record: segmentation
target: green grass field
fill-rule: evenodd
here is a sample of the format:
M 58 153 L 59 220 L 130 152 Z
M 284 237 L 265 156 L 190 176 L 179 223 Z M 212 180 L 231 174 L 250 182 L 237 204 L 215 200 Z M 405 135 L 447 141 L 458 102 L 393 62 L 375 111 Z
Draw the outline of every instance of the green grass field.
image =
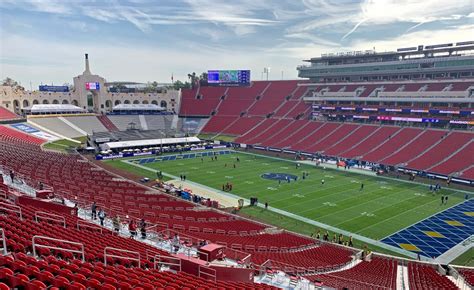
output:
M 463 195 L 444 189 L 436 195 L 431 194 L 426 185 L 420 185 L 374 176 L 358 174 L 350 171 L 327 169 L 304 164 L 298 169 L 293 161 L 270 158 L 262 155 L 251 155 L 243 153 L 227 155 L 219 155 L 218 161 L 211 161 L 211 157 L 204 157 L 203 161 L 199 158 L 149 163 L 145 166 L 176 176 L 185 174 L 188 180 L 221 190 L 224 183 L 229 182 L 233 184 L 232 194 L 247 198 L 254 196 L 258 197 L 261 203 L 268 202 L 270 206 L 345 230 L 378 240 L 415 223 L 446 208 L 440 204 L 440 194 L 450 194 L 449 207 L 462 201 Z M 298 181 L 288 183 L 265 179 L 260 176 L 267 172 L 298 175 Z M 144 175 L 143 169 L 115 160 L 110 164 Z M 305 181 L 301 179 L 303 170 L 310 175 Z M 364 189 L 360 190 L 360 183 L 364 183 Z M 240 162 L 236 162 L 236 157 L 240 157 Z M 320 184 L 323 178 L 326 184 Z

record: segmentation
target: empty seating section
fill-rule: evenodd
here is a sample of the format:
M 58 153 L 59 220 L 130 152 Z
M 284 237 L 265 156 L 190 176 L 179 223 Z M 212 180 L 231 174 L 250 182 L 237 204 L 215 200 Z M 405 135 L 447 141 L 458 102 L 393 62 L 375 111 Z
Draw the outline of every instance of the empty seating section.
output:
M 374 126 L 375 133 L 371 135 L 363 141 L 349 150 L 340 154 L 344 157 L 350 158 L 354 158 L 358 156 L 361 156 L 370 151 L 379 145 L 394 137 L 390 137 L 401 129 L 398 127 L 382 127 L 378 129 Z
M 183 117 L 185 118 L 179 118 L 177 127 L 181 132 L 194 133 L 196 134 L 202 131 L 203 127 L 206 125 L 209 120 L 208 118 L 189 118 Z
M 411 161 L 407 164 L 407 167 L 420 170 L 427 169 L 448 157 L 469 142 L 473 141 L 473 134 L 469 133 L 453 132 L 443 137 L 441 142 L 440 142 L 429 150 L 425 152 L 415 159 Z
M 422 129 L 414 128 L 405 128 L 394 137 L 389 140 L 375 150 L 365 155 L 364 155 L 363 159 L 367 161 L 373 162 L 377 162 L 386 157 L 390 153 L 395 151 L 400 148 L 404 145 L 408 143 L 424 131 Z
M 85 131 L 89 134 L 91 134 L 94 132 L 103 132 L 108 131 L 108 127 L 107 129 L 101 121 L 95 116 L 72 116 L 68 117 L 63 117 L 67 120 L 84 131 Z
M 21 219 L 14 213 L 7 216 L 0 216 L 0 227 L 4 229 L 8 242 L 7 247 L 10 252 L 18 252 L 22 253 L 33 252 L 32 245 L 32 238 L 36 235 L 42 236 L 84 244 L 84 249 L 85 261 L 92 262 L 99 260 L 104 261 L 104 251 L 105 247 L 112 247 L 125 250 L 139 252 L 142 257 L 146 257 L 146 250 L 163 255 L 168 255 L 167 253 L 156 248 L 143 243 L 118 236 L 107 230 L 100 232 L 96 229 L 76 229 L 77 218 L 70 216 L 65 216 L 66 220 L 66 228 L 60 223 L 55 223 L 51 221 L 46 222 L 35 222 L 35 212 L 45 210 L 27 206 L 21 206 L 23 219 Z M 81 257 L 75 256 L 69 252 L 61 250 L 50 250 L 46 248 L 38 248 L 38 254 L 44 256 L 53 255 L 71 259 Z M 52 246 L 57 246 L 61 245 L 65 248 L 73 250 L 78 250 L 77 246 L 62 243 L 43 239 L 41 244 L 46 244 Z M 130 263 L 130 261 L 122 260 L 121 263 Z M 55 213 L 49 210 L 49 213 Z
M 266 139 L 271 137 L 275 134 L 276 134 L 287 126 L 291 124 L 294 120 L 284 119 L 278 120 L 268 119 L 272 121 L 273 121 L 273 125 L 267 129 L 263 131 L 259 132 L 262 134 L 257 134 L 251 139 L 246 140 L 251 144 L 259 144 Z
M 180 115 L 185 117 L 188 116 L 209 116 L 219 103 L 220 102 L 219 93 L 224 93 L 223 88 L 205 88 L 201 88 L 199 93 L 200 97 L 198 100 L 197 95 L 198 93 L 196 89 L 186 89 L 182 90 L 182 100 L 180 110 Z M 209 95 L 207 94 L 209 91 Z
M 446 132 L 442 131 L 432 130 L 425 130 L 402 148 L 386 158 L 381 160 L 380 162 L 385 164 L 392 165 L 402 164 L 414 158 L 425 151 L 431 146 L 440 140 L 441 138 Z
M 312 269 L 331 267 L 341 267 L 351 261 L 351 255 L 353 255 L 352 251 L 339 247 L 332 246 L 332 245 L 326 244 L 299 251 L 285 252 L 269 252 L 265 253 L 261 252 L 256 252 L 252 253 L 252 262 L 258 265 L 262 264 L 268 260 L 272 260 L 272 262 L 279 262 L 307 269 L 314 268 Z
M 235 122 L 230 126 L 226 129 L 225 133 L 231 135 L 239 136 L 245 133 L 253 128 L 263 121 L 265 119 L 262 117 L 245 117 L 245 116 L 241 118 L 236 122 Z
M 24 287 L 28 289 L 100 289 L 112 290 L 119 289 L 125 290 L 134 289 L 257 289 L 277 289 L 267 285 L 240 282 L 220 281 L 215 282 L 182 272 L 175 273 L 169 272 L 161 272 L 155 269 L 127 268 L 121 265 L 106 265 L 101 262 L 83 263 L 78 260 L 64 261 L 49 257 L 43 260 L 39 260 L 20 254 L 15 254 L 15 259 L 8 257 L 0 260 L 2 268 L 0 272 L 0 280 L 12 287 Z
M 148 130 L 160 130 L 169 131 L 171 128 L 171 120 L 172 116 L 170 115 L 144 115 L 147 124 Z
M 461 177 L 469 179 L 474 179 L 474 166 L 471 165 L 471 167 L 467 169 L 462 172 Z
M 359 125 L 353 124 L 343 124 L 339 129 L 332 132 L 324 138 L 319 141 L 321 142 L 318 142 L 305 149 L 311 152 L 320 152 L 325 150 L 325 149 L 330 147 L 345 137 L 350 134 L 359 127 Z
M 363 91 L 357 96 L 362 98 L 366 97 L 371 96 L 375 89 L 381 87 L 381 85 L 364 85 L 363 87 L 362 85 Z
M 191 99 L 187 100 L 183 99 L 180 110 L 180 116 L 208 116 L 212 113 L 219 103 L 221 101 L 218 99 Z
M 434 92 L 438 91 L 442 91 L 447 87 L 450 85 L 447 83 L 429 83 L 427 87 L 426 91 Z
M 266 119 L 262 122 L 261 122 L 251 130 L 250 130 L 243 135 L 237 138 L 236 138 L 235 142 L 251 144 L 252 143 L 246 143 L 250 140 L 257 135 L 260 134 L 269 128 L 274 124 L 275 120 L 273 119 Z
M 287 148 L 291 146 L 297 142 L 294 140 L 301 140 L 313 134 L 319 127 L 323 126 L 324 123 L 318 122 L 308 122 L 302 121 L 306 123 L 305 124 L 301 126 L 298 130 L 296 130 L 290 135 L 286 138 L 274 144 L 273 146 L 279 148 Z
M 339 156 L 340 153 L 346 151 L 363 140 L 377 129 L 379 127 L 371 126 L 360 126 L 357 128 L 343 140 L 337 144 L 327 149 L 324 153 L 330 156 Z
M 408 263 L 408 269 L 409 287 L 414 290 L 421 289 L 447 289 L 458 289 L 454 283 L 446 277 L 441 275 L 430 265 L 425 265 L 413 263 Z
M 291 97 L 292 93 L 297 89 L 297 81 L 272 81 L 260 100 L 257 101 L 254 106 L 252 106 L 248 112 L 249 115 L 266 115 L 275 111 L 285 101 L 286 97 Z
M 57 117 L 45 117 L 43 118 L 31 118 L 28 120 L 34 123 L 32 124 L 37 124 L 40 126 L 60 135 L 69 138 L 74 138 L 84 136 L 84 134 L 76 130 L 67 124 Z
M 98 119 L 108 131 L 112 132 L 119 131 L 119 130 L 109 118 L 105 115 L 101 115 L 96 117 L 98 118 Z
M 133 289 L 222 289 L 276 289 L 267 285 L 240 282 L 222 281 L 215 282 L 182 272 L 162 272 L 156 269 L 128 268 L 121 265 L 106 265 L 101 262 L 85 262 L 75 259 L 67 261 L 50 256 L 40 260 L 19 253 L 9 257 L 5 257 L 0 260 L 0 281 L 13 288 L 38 289 L 102 289 L 111 290 L 120 289 L 124 290 Z
M 37 144 L 41 144 L 45 142 L 47 142 L 46 141 L 40 138 L 30 135 L 24 133 L 8 127 L 0 125 L 0 133 L 1 139 L 5 140 L 6 142 L 13 141 L 13 140 L 17 142 L 19 141 L 24 143 Z
M 236 121 L 236 118 L 231 116 L 212 116 L 210 121 L 204 126 L 203 131 L 203 132 L 208 133 L 219 133 L 225 129 L 227 127 Z
M 474 287 L 474 269 L 464 268 L 457 268 L 458 273 L 463 276 L 466 282 L 472 287 Z
M 301 100 L 305 95 L 308 90 L 308 87 L 306 86 L 298 86 L 297 88 L 292 95 L 290 99 L 291 100 Z
M 203 239 L 225 245 L 234 249 L 241 250 L 251 253 L 256 251 L 263 252 L 269 252 L 272 248 L 279 251 L 283 249 L 286 249 L 311 246 L 315 245 L 315 241 L 311 239 L 284 232 L 276 234 L 270 234 L 262 233 L 254 235 L 235 235 L 218 233 L 202 232 L 193 232 L 187 234 L 200 239 Z
M 247 112 L 251 105 L 256 102 L 257 96 L 261 95 L 264 90 L 269 84 L 265 82 L 253 82 L 250 87 L 241 87 L 229 88 L 226 94 L 226 98 L 225 98 L 217 109 L 217 115 L 226 115 L 239 116 L 243 112 Z
M 440 164 L 436 166 L 428 169 L 431 171 L 443 174 L 450 175 L 459 172 L 468 167 L 474 164 L 474 142 L 471 137 L 468 145 L 458 152 L 450 157 Z
M 227 100 L 227 98 L 219 107 L 217 110 L 217 114 L 215 115 L 222 116 L 238 116 L 242 113 L 246 112 L 251 105 L 255 102 L 255 99 L 245 99 L 239 100 L 235 99 L 231 99 Z
M 420 90 L 424 85 L 425 84 L 415 83 L 408 83 L 403 85 L 403 91 L 412 92 L 416 92 Z
M 261 99 L 256 101 L 254 105 L 248 110 L 248 115 L 253 116 L 265 116 L 271 113 L 275 112 L 276 109 L 281 105 L 283 101 L 270 99 L 270 100 L 265 99 Z
M 309 134 L 307 138 L 300 139 L 300 141 L 295 144 L 291 147 L 292 149 L 305 151 L 305 150 L 326 137 L 340 127 L 343 124 L 331 123 L 325 123 L 323 126 L 319 127 L 317 131 L 312 132 L 312 134 Z
M 109 115 L 108 117 L 111 122 L 121 131 L 123 131 L 131 128 L 138 129 L 142 129 L 140 120 L 138 115 L 121 115 L 123 116 L 117 115 Z
M 397 262 L 398 261 L 375 257 L 370 261 L 363 261 L 350 269 L 326 274 L 310 276 L 310 280 L 322 282 L 324 286 L 327 286 L 339 289 L 345 287 L 349 289 L 374 289 L 378 288 L 389 289 L 396 289 L 397 283 Z
M 303 120 L 296 120 L 294 121 L 293 121 L 287 126 L 282 130 L 276 134 L 275 134 L 269 138 L 261 142 L 262 145 L 267 146 L 273 146 L 279 142 L 290 136 L 293 133 L 306 124 L 307 122 Z
M 471 87 L 474 86 L 474 83 L 472 82 L 454 82 L 451 87 L 451 91 L 465 91 Z
M 295 118 L 309 112 L 311 108 L 311 105 L 306 103 L 303 101 L 299 101 L 291 107 L 289 104 L 290 102 L 294 103 L 293 101 L 289 101 L 288 104 L 288 110 L 286 114 L 284 116 L 288 118 Z
M 0 107 L 0 120 L 8 120 L 15 119 L 19 118 L 19 116 L 12 112 L 1 106 Z

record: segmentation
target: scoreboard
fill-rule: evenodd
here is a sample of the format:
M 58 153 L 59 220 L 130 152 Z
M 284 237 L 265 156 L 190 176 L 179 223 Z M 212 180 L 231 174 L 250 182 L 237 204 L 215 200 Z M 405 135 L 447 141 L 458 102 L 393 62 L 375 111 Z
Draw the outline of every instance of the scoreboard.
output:
M 98 90 L 100 89 L 100 85 L 99 82 L 87 82 L 86 84 L 85 82 L 86 90 Z
M 250 86 L 250 70 L 208 70 L 208 84 L 211 86 Z

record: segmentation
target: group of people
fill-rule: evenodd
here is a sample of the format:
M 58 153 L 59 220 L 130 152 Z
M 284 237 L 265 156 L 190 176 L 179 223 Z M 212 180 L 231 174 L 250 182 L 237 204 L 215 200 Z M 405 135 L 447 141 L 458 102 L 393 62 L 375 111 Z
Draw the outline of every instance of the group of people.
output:
M 434 193 L 442 189 L 441 188 L 441 187 L 439 183 L 435 184 L 437 185 L 430 184 L 429 188 L 430 192 Z
M 145 220 L 143 219 L 140 220 L 138 224 L 132 219 L 129 221 L 128 228 L 130 234 L 130 238 L 133 239 L 138 235 L 138 230 L 140 231 L 142 240 L 143 239 L 146 239 L 146 227 L 147 225 Z
M 233 167 L 233 168 L 237 168 L 236 164 L 234 162 Z M 225 163 L 224 167 L 228 168 L 227 167 L 227 163 Z
M 441 204 L 447 204 L 448 200 L 448 195 L 442 195 L 441 198 Z
M 130 238 L 134 239 L 138 234 L 137 230 L 139 230 L 141 234 L 141 239 L 146 239 L 147 233 L 146 235 L 146 230 L 147 224 L 145 220 L 141 219 L 138 224 L 131 218 L 128 224 L 128 229 L 130 234 Z M 92 220 L 96 220 L 99 218 L 101 226 L 104 226 L 104 222 L 107 215 L 103 209 L 97 206 L 95 201 L 91 206 L 91 216 Z M 118 234 L 121 228 L 121 220 L 118 214 L 112 218 L 112 223 L 114 231 Z
M 353 239 L 351 235 L 348 240 L 345 240 L 343 235 L 339 233 L 339 237 L 335 232 L 331 241 L 333 243 L 337 243 L 341 245 L 352 247 L 353 247 Z M 311 237 L 313 237 L 319 240 L 321 239 L 321 231 L 318 229 L 315 233 L 311 233 Z M 323 234 L 322 239 L 324 241 L 329 242 L 329 232 L 327 231 Z
M 182 181 L 186 181 L 186 175 L 181 174 L 180 176 L 180 180 Z

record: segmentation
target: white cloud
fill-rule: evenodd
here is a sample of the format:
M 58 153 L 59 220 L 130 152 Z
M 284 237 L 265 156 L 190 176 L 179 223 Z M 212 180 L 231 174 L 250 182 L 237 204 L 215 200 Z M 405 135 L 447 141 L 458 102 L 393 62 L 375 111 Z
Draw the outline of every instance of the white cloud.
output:
M 351 42 L 351 48 L 354 50 L 363 50 L 375 47 L 377 51 L 392 51 L 402 47 L 409 47 L 419 45 L 429 45 L 445 43 L 467 41 L 472 39 L 472 33 L 474 30 L 474 24 L 468 25 L 456 26 L 438 30 L 434 34 L 432 30 L 421 30 L 404 34 L 394 38 L 373 40 L 374 39 L 364 39 L 360 38 Z
M 48 83 L 61 84 L 65 82 L 71 82 L 73 77 L 84 71 L 83 58 L 84 53 L 89 53 L 91 64 L 91 71 L 104 77 L 109 81 L 122 80 L 143 82 L 155 80 L 168 83 L 173 72 L 175 79 L 186 80 L 187 73 L 194 71 L 199 73 L 211 69 L 252 69 L 254 79 L 260 79 L 261 68 L 271 66 L 276 68 L 274 78 L 280 78 L 279 70 L 284 70 L 286 78 L 296 78 L 296 65 L 294 57 L 277 55 L 263 55 L 253 50 L 240 50 L 230 51 L 219 47 L 215 49 L 211 46 L 195 47 L 191 50 L 181 47 L 171 48 L 138 46 L 133 44 L 117 46 L 107 43 L 90 43 L 52 42 L 42 39 L 9 35 L 2 39 L 2 55 L 0 77 L 2 79 L 8 76 L 25 84 L 32 82 L 34 88 L 40 83 Z

